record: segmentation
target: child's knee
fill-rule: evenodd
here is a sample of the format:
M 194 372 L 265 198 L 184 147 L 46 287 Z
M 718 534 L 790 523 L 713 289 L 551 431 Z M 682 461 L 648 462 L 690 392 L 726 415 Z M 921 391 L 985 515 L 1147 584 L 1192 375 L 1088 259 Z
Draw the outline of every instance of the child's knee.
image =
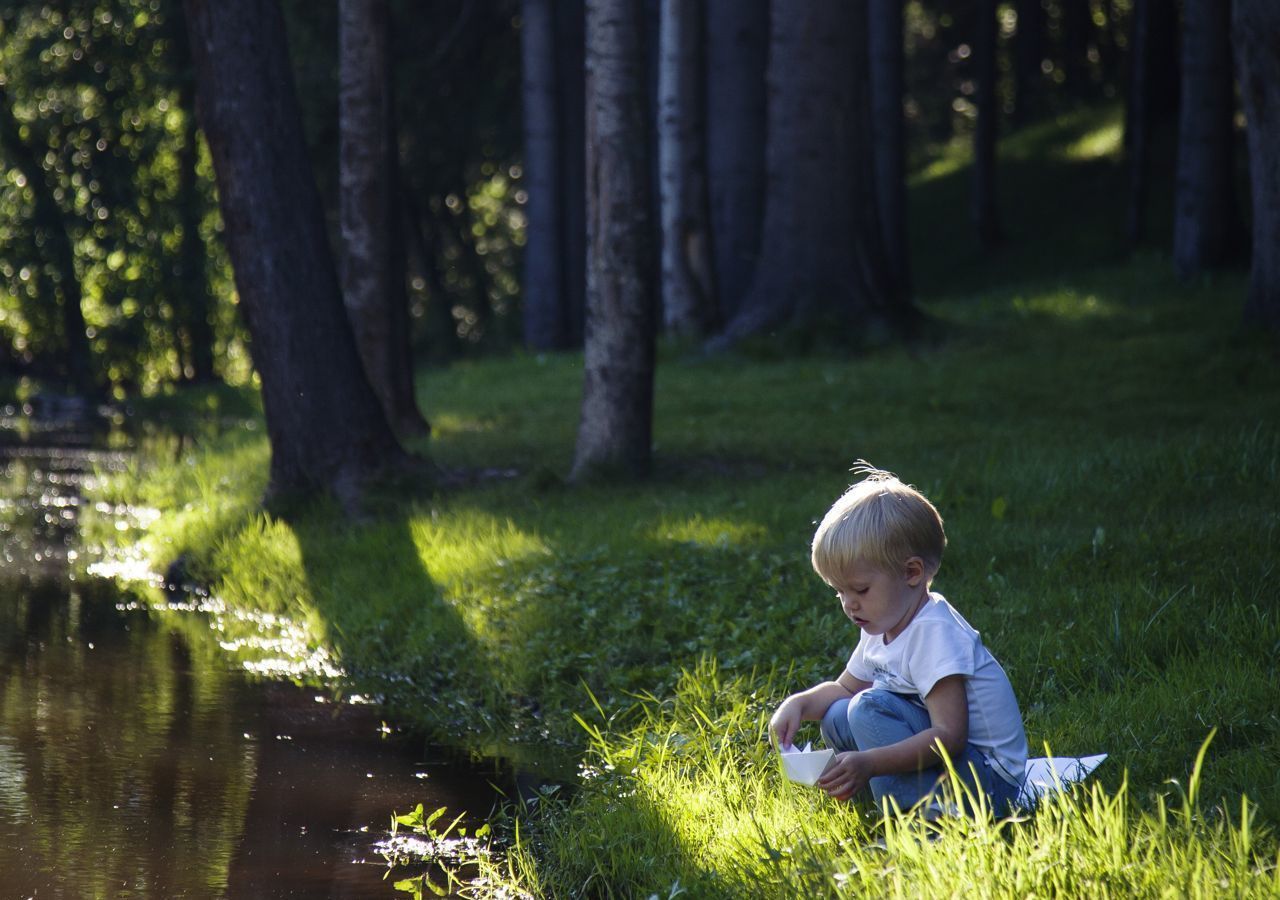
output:
M 877 737 L 886 727 L 907 726 L 905 718 L 900 707 L 902 701 L 885 691 L 873 689 L 869 689 L 858 694 L 851 703 L 846 713 L 849 728 L 851 733 L 860 745 L 879 746 L 881 742 Z
M 820 729 L 823 740 L 829 746 L 839 750 L 846 750 L 857 749 L 850 731 L 847 712 L 851 701 L 847 699 L 840 699 L 830 704 L 821 721 Z

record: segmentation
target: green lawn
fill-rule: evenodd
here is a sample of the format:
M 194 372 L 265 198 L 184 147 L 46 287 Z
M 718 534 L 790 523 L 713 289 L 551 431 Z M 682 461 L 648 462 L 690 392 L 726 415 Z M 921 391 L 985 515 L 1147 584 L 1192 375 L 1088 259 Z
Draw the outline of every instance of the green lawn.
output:
M 1156 252 L 1128 260 L 1117 250 L 1123 180 L 1108 117 L 1067 120 L 1007 144 L 1010 245 L 986 259 L 964 243 L 964 168 L 937 165 L 911 187 L 919 288 L 941 339 L 926 346 L 780 359 L 744 354 L 702 358 L 667 346 L 660 355 L 655 418 L 656 474 L 644 484 L 566 486 L 582 385 L 578 354 L 471 361 L 421 374 L 420 397 L 436 432 L 425 451 L 449 470 L 490 471 L 463 486 L 382 499 L 376 520 L 350 525 L 323 504 L 289 525 L 255 512 L 268 458 L 262 430 L 230 434 L 101 486 L 103 496 L 158 507 L 166 514 L 137 538 L 157 567 L 178 556 L 228 604 L 289 615 L 401 719 L 471 749 L 501 752 L 576 784 L 519 815 L 518 839 L 501 874 L 536 896 L 670 896 L 677 885 L 691 896 L 946 895 L 1162 896 L 1201 893 L 1273 896 L 1280 891 L 1274 824 L 1280 820 L 1280 603 L 1280 364 L 1271 348 L 1238 332 L 1243 272 L 1183 286 Z M 806 561 L 812 528 L 862 457 L 923 488 L 944 514 L 950 544 L 935 586 L 957 604 L 1005 666 L 1021 702 L 1033 750 L 1112 754 L 1086 790 L 1018 825 L 955 822 L 934 842 L 781 780 L 763 737 L 768 714 L 787 693 L 838 672 L 857 635 Z M 494 823 L 512 841 L 516 818 Z M 1196 753 L 1216 728 L 1199 771 Z M 1034 141 L 1073 149 L 1048 155 Z

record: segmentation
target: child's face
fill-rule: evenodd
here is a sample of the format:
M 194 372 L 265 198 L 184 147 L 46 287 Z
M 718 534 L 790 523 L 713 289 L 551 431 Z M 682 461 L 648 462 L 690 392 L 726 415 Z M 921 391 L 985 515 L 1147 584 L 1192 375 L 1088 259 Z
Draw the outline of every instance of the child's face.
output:
M 918 558 L 912 557 L 898 573 L 888 572 L 876 566 L 858 563 L 848 569 L 844 583 L 835 586 L 843 611 L 850 620 L 862 630 L 873 635 L 884 634 L 887 640 L 892 640 L 904 629 L 920 606 L 925 586 L 923 566 Z

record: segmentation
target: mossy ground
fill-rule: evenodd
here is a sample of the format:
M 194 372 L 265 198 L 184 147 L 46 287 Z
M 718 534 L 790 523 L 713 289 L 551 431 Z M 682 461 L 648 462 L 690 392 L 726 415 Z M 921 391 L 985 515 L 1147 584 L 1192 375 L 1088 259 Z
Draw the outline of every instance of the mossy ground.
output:
M 425 451 L 446 469 L 493 472 L 467 485 L 382 499 L 376 518 L 353 525 L 322 503 L 287 524 L 257 511 L 269 453 L 262 431 L 236 431 L 102 485 L 102 496 L 155 506 L 165 514 L 139 539 L 157 567 L 183 554 L 189 570 L 231 605 L 282 613 L 304 622 L 364 688 L 382 693 L 395 716 L 468 747 L 584 769 L 575 791 L 523 820 L 509 875 L 535 896 L 689 894 L 787 896 L 827 893 L 1093 896 L 1280 892 L 1273 824 L 1280 819 L 1280 603 L 1280 365 L 1273 347 L 1238 330 L 1246 276 L 1235 272 L 1181 285 L 1157 252 L 1119 253 L 1123 169 L 1110 139 L 1114 117 L 1063 120 L 1041 135 L 1009 144 L 1005 199 L 1015 240 L 993 257 L 981 257 L 962 234 L 964 168 L 940 166 L 912 182 L 918 287 L 943 339 L 929 345 L 775 358 L 739 353 L 708 358 L 665 346 L 656 376 L 655 475 L 644 483 L 566 485 L 582 385 L 578 354 L 481 359 L 421 373 L 420 395 L 435 432 Z M 815 521 L 849 481 L 849 466 L 862 457 L 923 488 L 941 509 L 951 541 L 935 586 L 963 611 L 1010 673 L 1034 749 L 1111 755 L 1086 792 L 1018 827 L 957 823 L 936 843 L 889 833 L 890 853 L 866 848 L 880 833 L 872 817 L 781 781 L 764 740 L 764 722 L 786 693 L 837 673 L 856 637 L 827 588 L 807 569 L 807 545 Z M 1193 806 L 1183 804 L 1198 750 L 1214 727 Z

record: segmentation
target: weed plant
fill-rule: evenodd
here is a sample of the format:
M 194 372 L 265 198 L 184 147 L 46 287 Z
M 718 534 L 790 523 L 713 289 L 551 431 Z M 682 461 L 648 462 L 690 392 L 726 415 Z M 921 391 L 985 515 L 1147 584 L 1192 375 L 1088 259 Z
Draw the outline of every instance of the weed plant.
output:
M 933 344 L 780 358 L 742 353 L 707 358 L 664 347 L 656 384 L 655 473 L 647 482 L 566 486 L 581 388 L 581 356 L 565 354 L 471 361 L 424 373 L 418 387 L 435 432 L 427 452 L 446 469 L 475 475 L 466 485 L 383 498 L 373 519 L 351 523 L 323 502 L 287 523 L 258 512 L 268 457 L 262 430 L 225 435 L 178 459 L 103 481 L 102 497 L 158 507 L 165 515 L 136 539 L 160 571 L 175 558 L 231 606 L 267 611 L 303 622 L 362 691 L 379 693 L 394 715 L 468 749 L 504 753 L 572 785 L 519 813 L 518 841 L 498 877 L 538 896 L 1010 896 L 1274 896 L 1280 892 L 1274 824 L 1280 816 L 1279 654 L 1280 372 L 1273 351 L 1236 330 L 1245 277 L 1236 272 L 1184 286 L 1154 253 L 1119 263 L 1110 255 L 1119 235 L 1075 234 L 1064 211 L 1031 241 L 1039 266 L 1007 249 L 985 265 L 950 257 L 921 272 L 926 309 L 945 338 Z M 1111 754 L 1087 785 L 1019 823 L 945 822 L 940 839 L 782 780 L 763 734 L 769 712 L 789 692 L 837 674 L 858 636 L 806 561 L 814 522 L 844 488 L 859 457 L 922 487 L 944 514 L 950 543 L 935 586 L 960 608 L 1005 667 L 1021 703 L 1031 745 L 1065 755 Z M 1084 156 L 1009 171 L 1037 189 L 1036 208 L 1069 210 L 1073 191 L 1100 204 L 1122 194 L 1118 160 L 1088 153 L 1111 145 L 1073 119 L 1058 136 Z M 912 186 L 918 243 L 946 247 L 959 171 L 944 170 Z

